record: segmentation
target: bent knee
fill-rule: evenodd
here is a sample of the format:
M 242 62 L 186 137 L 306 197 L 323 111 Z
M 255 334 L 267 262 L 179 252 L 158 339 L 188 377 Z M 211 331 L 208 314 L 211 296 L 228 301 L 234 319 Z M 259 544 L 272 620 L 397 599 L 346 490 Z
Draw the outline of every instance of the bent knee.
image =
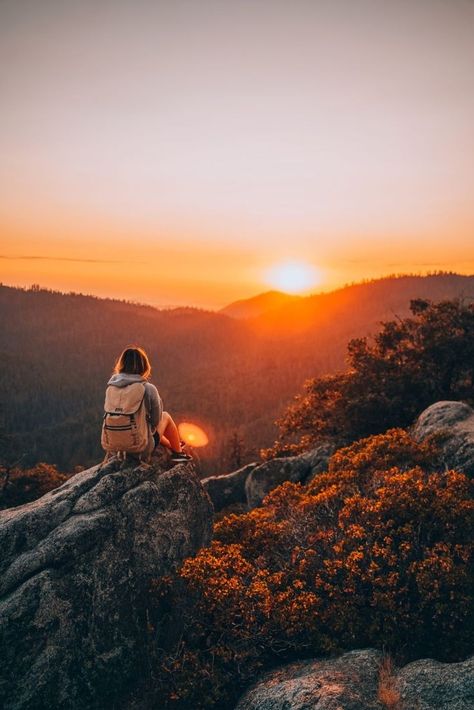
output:
M 164 430 L 168 424 L 171 419 L 171 415 L 166 411 L 163 411 L 159 423 L 158 421 L 157 430 L 162 434 Z

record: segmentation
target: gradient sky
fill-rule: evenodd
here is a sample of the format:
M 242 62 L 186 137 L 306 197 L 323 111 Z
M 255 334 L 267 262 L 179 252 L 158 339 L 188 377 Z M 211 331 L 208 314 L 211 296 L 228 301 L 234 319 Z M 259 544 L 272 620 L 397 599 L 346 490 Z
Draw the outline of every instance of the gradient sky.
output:
M 270 266 L 289 260 L 310 263 L 322 275 L 313 292 L 388 273 L 448 269 L 474 273 L 474 2 L 470 0 L 159 0 L 0 0 L 0 281 L 18 286 L 36 283 L 55 288 L 115 296 L 157 304 L 186 304 L 216 307 L 266 289 L 265 276 Z

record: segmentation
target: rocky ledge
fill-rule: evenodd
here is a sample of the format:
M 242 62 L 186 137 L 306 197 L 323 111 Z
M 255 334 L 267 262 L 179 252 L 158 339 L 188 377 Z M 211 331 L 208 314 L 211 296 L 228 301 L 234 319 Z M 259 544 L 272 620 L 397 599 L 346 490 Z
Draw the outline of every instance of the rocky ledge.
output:
M 168 573 L 186 557 L 194 554 L 211 540 L 212 505 L 191 465 L 180 464 L 165 472 L 156 465 L 121 469 L 119 462 L 112 462 L 103 468 L 97 466 L 76 475 L 62 486 L 32 503 L 0 513 L 0 679 L 0 706 L 7 710 L 77 708 L 110 708 L 143 670 L 146 626 L 146 591 L 150 579 Z

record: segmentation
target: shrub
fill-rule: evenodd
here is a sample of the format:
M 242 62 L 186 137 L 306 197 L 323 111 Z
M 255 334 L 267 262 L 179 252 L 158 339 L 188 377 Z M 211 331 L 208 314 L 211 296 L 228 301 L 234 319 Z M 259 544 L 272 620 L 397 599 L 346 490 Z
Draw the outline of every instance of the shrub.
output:
M 156 684 L 171 707 L 230 707 L 241 683 L 246 683 L 258 670 L 302 656 L 323 654 L 361 646 L 383 647 L 406 660 L 426 655 L 453 661 L 467 652 L 472 635 L 472 538 L 474 523 L 471 482 L 461 473 L 432 471 L 434 449 L 411 441 L 406 433 L 394 430 L 383 436 L 372 437 L 336 453 L 331 459 L 328 473 L 320 475 L 307 487 L 287 482 L 269 494 L 262 507 L 242 515 L 231 515 L 216 524 L 213 544 L 185 562 L 176 575 L 156 582 L 153 597 L 157 612 L 170 611 L 177 637 L 161 637 L 156 663 Z

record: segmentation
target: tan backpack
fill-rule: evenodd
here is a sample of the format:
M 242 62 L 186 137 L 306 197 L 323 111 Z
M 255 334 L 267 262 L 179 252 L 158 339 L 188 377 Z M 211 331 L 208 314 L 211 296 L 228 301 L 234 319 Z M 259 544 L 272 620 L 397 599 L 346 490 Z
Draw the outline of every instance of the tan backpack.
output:
M 137 382 L 123 387 L 109 385 L 106 391 L 101 440 L 102 447 L 107 453 L 119 452 L 140 453 L 147 449 L 150 434 L 145 405 L 145 383 Z

